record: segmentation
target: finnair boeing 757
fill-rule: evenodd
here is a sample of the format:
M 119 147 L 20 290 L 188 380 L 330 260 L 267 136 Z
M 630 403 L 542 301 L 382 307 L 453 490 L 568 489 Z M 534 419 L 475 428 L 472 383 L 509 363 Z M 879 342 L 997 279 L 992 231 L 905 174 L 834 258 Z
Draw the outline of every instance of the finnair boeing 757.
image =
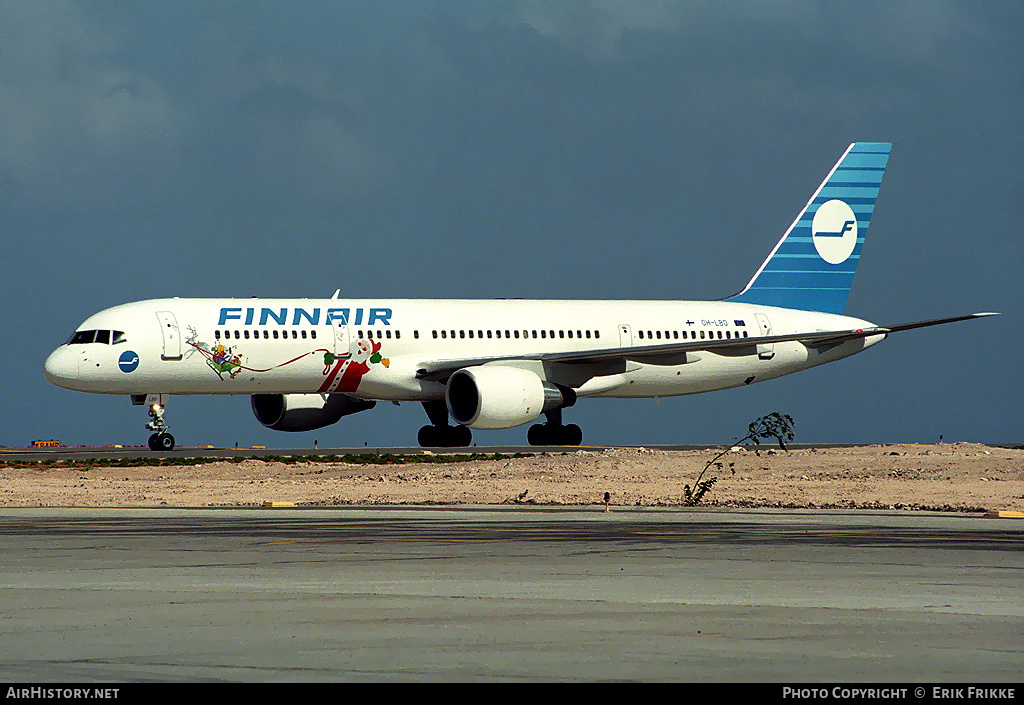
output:
M 168 395 L 247 394 L 256 418 L 269 429 L 304 432 L 334 423 L 346 415 L 370 409 L 379 401 L 421 401 L 431 422 L 419 431 L 420 446 L 469 446 L 472 429 L 503 429 L 533 422 L 543 413 L 547 422 L 531 425 L 527 438 L 532 445 L 580 445 L 583 432 L 574 424 L 562 424 L 562 410 L 588 397 L 661 397 L 705 392 L 763 381 L 848 357 L 882 341 L 889 333 L 996 314 L 980 313 L 883 327 L 843 314 L 891 147 L 889 143 L 857 143 L 850 145 L 743 290 L 725 301 L 386 300 L 312 299 L 158 299 L 120 305 L 92 315 L 45 362 L 45 376 L 53 384 L 76 391 L 130 395 L 133 403 L 149 407 L 150 448 L 171 451 L 175 443 L 165 420 Z

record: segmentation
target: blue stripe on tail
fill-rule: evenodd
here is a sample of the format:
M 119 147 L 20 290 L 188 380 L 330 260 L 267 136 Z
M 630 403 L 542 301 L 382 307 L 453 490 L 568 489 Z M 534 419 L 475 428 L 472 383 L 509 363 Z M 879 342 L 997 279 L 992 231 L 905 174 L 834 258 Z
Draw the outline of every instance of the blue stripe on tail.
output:
M 835 166 L 743 291 L 727 300 L 787 308 L 843 314 L 891 148 L 890 143 L 853 143 Z

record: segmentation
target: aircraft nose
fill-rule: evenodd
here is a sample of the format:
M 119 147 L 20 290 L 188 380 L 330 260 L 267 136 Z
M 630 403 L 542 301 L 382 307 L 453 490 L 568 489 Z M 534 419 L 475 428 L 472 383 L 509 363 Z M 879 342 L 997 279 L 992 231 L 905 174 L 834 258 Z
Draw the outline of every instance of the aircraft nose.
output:
M 78 358 L 65 345 L 51 352 L 44 364 L 44 377 L 51 383 L 60 387 L 71 388 L 78 375 Z

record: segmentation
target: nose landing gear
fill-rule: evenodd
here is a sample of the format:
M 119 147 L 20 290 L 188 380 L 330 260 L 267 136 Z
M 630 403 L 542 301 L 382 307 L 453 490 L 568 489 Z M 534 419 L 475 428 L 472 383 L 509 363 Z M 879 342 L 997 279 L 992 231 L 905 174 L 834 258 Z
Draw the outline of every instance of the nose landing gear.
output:
M 149 415 L 152 420 L 145 425 L 147 429 L 155 431 L 149 438 L 149 446 L 151 450 L 158 451 L 171 451 L 175 446 L 175 441 L 173 436 L 167 432 L 168 426 L 164 419 L 165 410 L 164 406 L 158 403 L 154 403 L 149 406 Z

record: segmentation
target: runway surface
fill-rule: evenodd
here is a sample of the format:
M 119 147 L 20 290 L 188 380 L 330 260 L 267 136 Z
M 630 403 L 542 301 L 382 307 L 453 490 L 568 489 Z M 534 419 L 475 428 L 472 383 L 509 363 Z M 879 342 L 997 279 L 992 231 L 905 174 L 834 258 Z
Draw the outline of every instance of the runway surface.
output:
M 133 510 L 0 509 L 0 538 L 4 545 L 0 677 L 12 681 L 606 680 L 853 682 L 858 681 L 1017 682 L 1024 665 L 1024 522 L 953 515 L 906 513 L 621 509 L 614 511 L 521 507 L 412 508 L 350 507 L 334 509 Z

